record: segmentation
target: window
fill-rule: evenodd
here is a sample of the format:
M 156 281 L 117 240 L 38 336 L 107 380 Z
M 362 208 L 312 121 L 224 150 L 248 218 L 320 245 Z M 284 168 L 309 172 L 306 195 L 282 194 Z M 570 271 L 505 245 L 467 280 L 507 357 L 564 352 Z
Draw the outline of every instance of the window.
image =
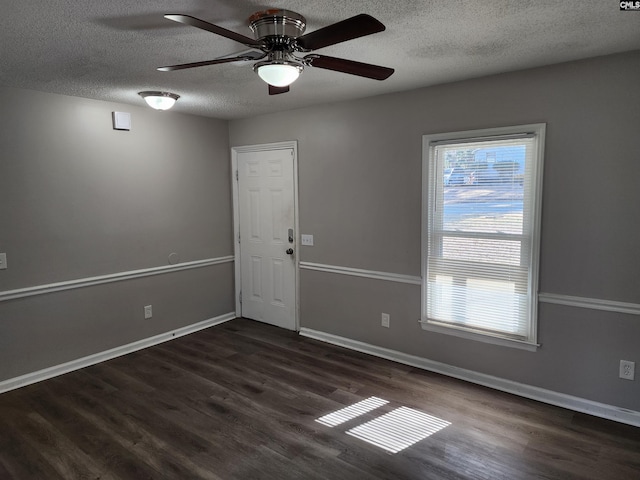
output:
M 537 341 L 537 279 L 539 248 L 542 176 L 545 124 L 537 124 L 503 128 L 423 136 L 423 158 L 422 325 L 424 329 L 500 344 L 535 350 Z

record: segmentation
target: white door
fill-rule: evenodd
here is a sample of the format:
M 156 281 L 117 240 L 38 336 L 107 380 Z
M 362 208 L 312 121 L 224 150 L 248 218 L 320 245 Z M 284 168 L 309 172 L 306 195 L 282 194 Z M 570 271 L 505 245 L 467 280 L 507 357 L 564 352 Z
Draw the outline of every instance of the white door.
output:
M 294 148 L 253 151 L 236 151 L 237 179 L 237 198 L 238 244 L 240 255 L 239 281 L 241 291 L 240 304 L 241 316 L 292 330 L 296 330 L 296 254 L 294 164 Z

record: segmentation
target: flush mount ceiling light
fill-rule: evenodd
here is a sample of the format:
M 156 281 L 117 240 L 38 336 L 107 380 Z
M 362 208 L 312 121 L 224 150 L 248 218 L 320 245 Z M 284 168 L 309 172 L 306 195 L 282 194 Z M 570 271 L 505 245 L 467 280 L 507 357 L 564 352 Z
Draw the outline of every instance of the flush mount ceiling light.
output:
M 171 108 L 181 96 L 173 93 L 168 92 L 156 91 L 145 91 L 143 92 L 139 92 L 139 95 L 144 98 L 144 99 L 149 106 L 157 110 L 167 110 Z

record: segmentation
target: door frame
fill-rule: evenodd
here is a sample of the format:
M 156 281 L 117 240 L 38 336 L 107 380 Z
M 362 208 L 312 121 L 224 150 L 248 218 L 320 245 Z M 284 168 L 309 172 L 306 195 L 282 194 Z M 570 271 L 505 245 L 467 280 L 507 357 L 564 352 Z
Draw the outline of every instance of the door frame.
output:
M 300 331 L 299 310 L 299 250 L 300 242 L 298 196 L 298 155 L 297 140 L 272 143 L 231 147 L 231 171 L 233 214 L 233 231 L 235 282 L 235 312 L 237 317 L 241 317 L 242 309 L 240 300 L 241 282 L 241 245 L 239 241 L 240 226 L 239 203 L 239 193 L 237 172 L 238 168 L 238 154 L 265 151 L 293 149 L 293 177 L 294 190 L 293 194 L 294 222 L 294 292 L 295 299 L 294 304 L 295 331 Z

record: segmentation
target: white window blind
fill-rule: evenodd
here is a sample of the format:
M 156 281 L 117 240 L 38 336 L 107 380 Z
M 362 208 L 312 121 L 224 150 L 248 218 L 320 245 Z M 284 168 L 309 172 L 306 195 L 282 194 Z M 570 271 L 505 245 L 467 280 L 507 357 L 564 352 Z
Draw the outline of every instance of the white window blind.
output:
M 423 241 L 423 310 L 423 323 L 488 336 L 529 343 L 537 341 L 535 329 L 541 165 L 540 144 L 545 126 L 538 126 L 534 130 L 492 129 L 489 135 L 481 135 L 487 131 L 452 134 L 452 138 L 429 139 L 425 146 L 428 151 L 428 173 L 426 189 L 426 237 Z

